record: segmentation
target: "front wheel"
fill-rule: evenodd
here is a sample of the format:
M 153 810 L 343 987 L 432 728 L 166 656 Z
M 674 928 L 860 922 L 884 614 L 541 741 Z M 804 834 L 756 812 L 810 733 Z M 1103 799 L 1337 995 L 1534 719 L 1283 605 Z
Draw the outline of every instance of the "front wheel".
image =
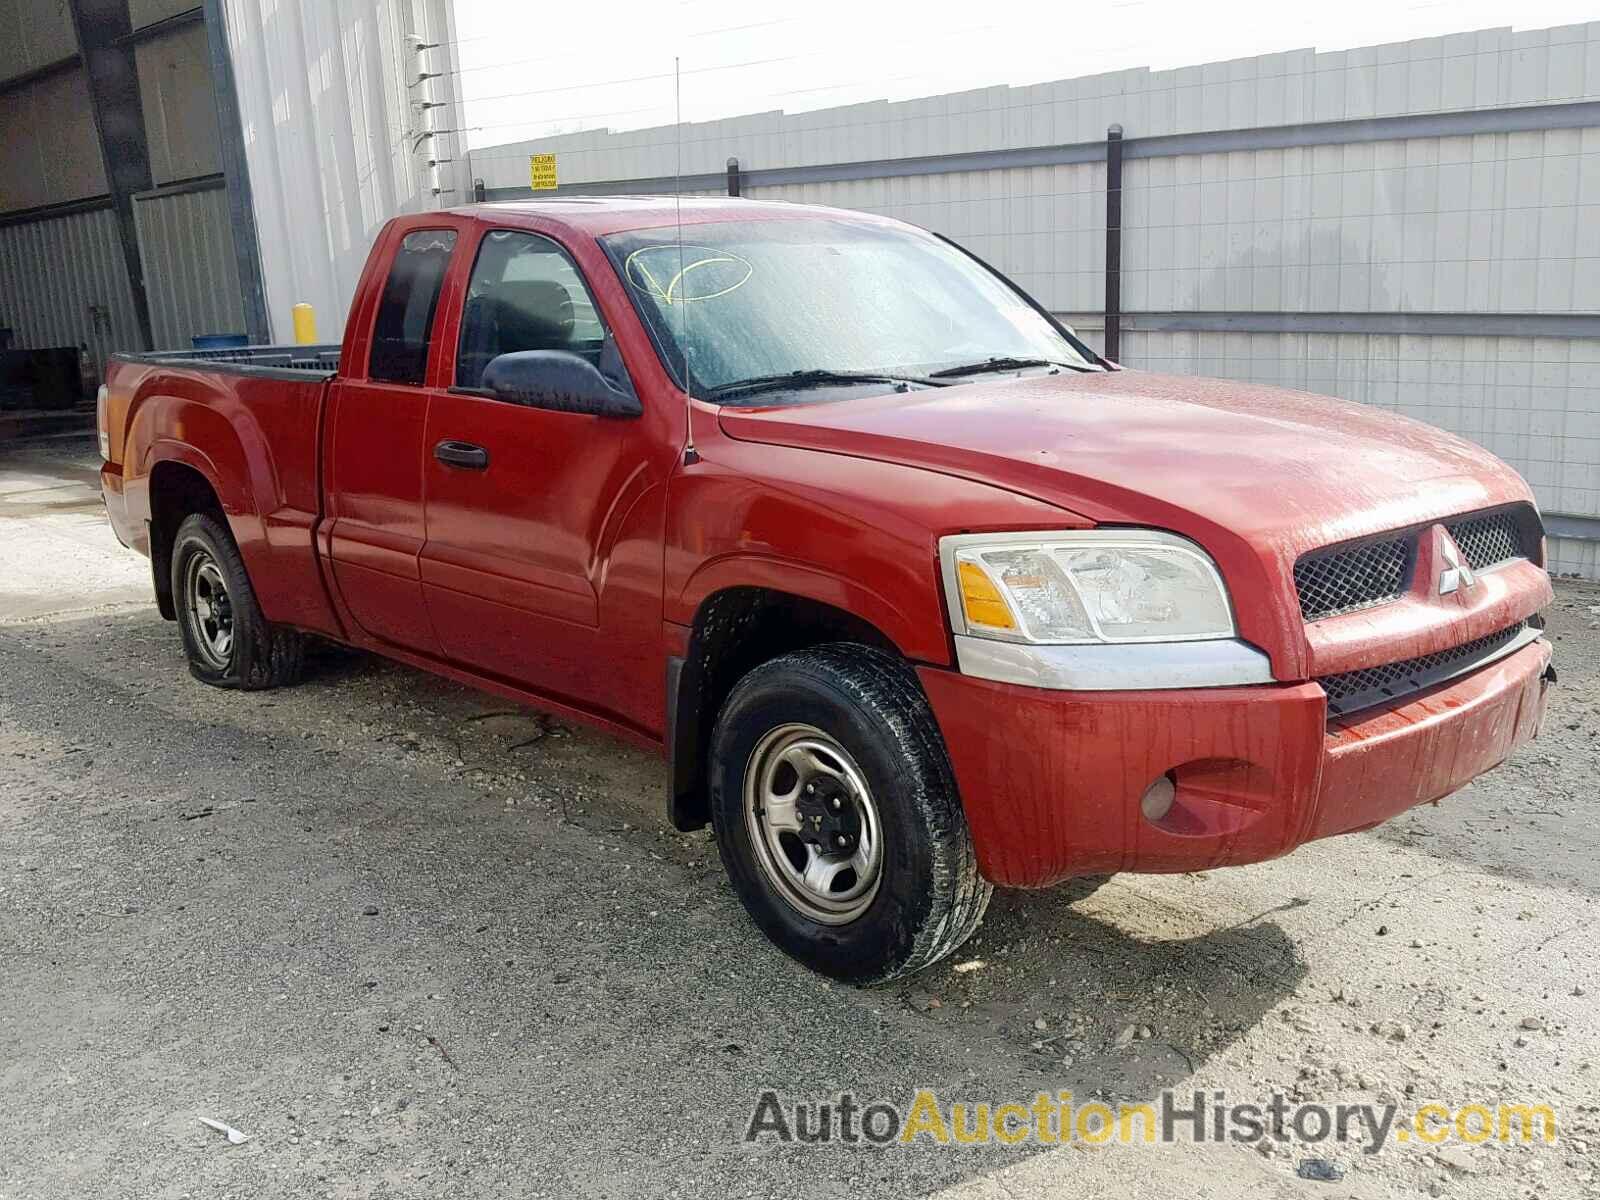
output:
M 783 656 L 754 670 L 736 686 L 723 707 L 712 736 L 711 805 L 719 849 L 733 885 L 755 922 L 784 951 L 820 973 L 857 984 L 879 983 L 915 972 L 952 952 L 978 928 L 992 889 L 978 872 L 974 850 L 937 724 L 913 673 L 899 659 L 866 646 L 834 644 Z
M 263 618 L 239 552 L 228 529 L 209 514 L 192 514 L 178 528 L 171 555 L 172 587 L 180 633 L 193 677 L 215 687 L 261 690 L 293 683 L 302 671 L 305 635 L 269 623 Z

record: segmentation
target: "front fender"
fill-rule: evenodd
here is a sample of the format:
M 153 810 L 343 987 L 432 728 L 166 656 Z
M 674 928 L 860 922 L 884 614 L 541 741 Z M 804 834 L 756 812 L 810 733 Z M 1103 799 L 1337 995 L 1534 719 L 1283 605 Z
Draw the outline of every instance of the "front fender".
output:
M 926 603 L 921 614 L 910 612 L 868 584 L 816 566 L 757 552 L 732 552 L 703 563 L 688 579 L 677 601 L 678 612 L 687 616 L 687 624 L 708 598 L 722 590 L 747 587 L 763 588 L 822 603 L 851 614 L 874 627 L 907 658 L 941 663 L 947 656 L 942 623 L 932 625 L 933 638 L 925 626 Z
M 850 456 L 728 439 L 709 421 L 697 433 L 701 460 L 670 480 L 666 542 L 666 619 L 689 627 L 705 598 L 730 587 L 761 587 L 830 605 L 874 626 L 906 659 L 944 667 L 954 661 L 938 560 L 938 542 L 942 535 L 980 529 L 1057 528 L 1082 521 L 1054 506 L 987 485 L 926 470 Z

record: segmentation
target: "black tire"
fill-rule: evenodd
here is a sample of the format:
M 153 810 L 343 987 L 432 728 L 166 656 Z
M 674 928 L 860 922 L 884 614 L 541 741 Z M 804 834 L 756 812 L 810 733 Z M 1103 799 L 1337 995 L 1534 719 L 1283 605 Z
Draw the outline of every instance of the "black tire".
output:
M 709 774 L 711 812 L 722 860 L 737 893 L 757 925 L 783 950 L 818 973 L 859 985 L 881 983 L 918 971 L 954 951 L 979 927 L 993 888 L 979 873 L 973 846 L 940 732 L 914 673 L 900 660 L 864 645 L 832 644 L 787 655 L 760 666 L 740 681 L 726 700 L 713 731 Z M 823 732 L 848 753 L 870 791 L 879 825 L 882 850 L 877 886 L 864 911 L 841 924 L 816 921 L 786 896 L 763 859 L 746 812 L 746 776 L 756 767 L 755 753 L 776 731 L 800 725 Z
M 171 555 L 172 591 L 182 641 L 193 677 L 211 686 L 247 690 L 264 690 L 293 683 L 299 678 L 303 665 L 306 638 L 297 631 L 269 624 L 263 617 L 236 545 L 228 529 L 211 514 L 192 514 L 182 522 L 176 534 Z M 219 648 L 219 621 L 202 615 L 200 603 L 208 604 L 207 613 L 223 612 L 230 635 L 225 648 Z M 220 582 L 221 600 L 216 583 L 208 584 L 203 602 L 192 601 L 190 587 L 196 575 Z

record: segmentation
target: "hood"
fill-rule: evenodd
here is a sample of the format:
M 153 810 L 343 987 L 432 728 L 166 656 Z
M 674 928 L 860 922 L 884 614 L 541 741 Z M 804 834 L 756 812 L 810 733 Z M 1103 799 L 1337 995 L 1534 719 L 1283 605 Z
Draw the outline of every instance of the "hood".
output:
M 719 410 L 722 429 L 733 438 L 874 458 L 944 472 L 1020 492 L 1069 509 L 1096 523 L 1140 523 L 1172 528 L 1207 544 L 1207 532 L 1243 538 L 1292 560 L 1307 549 L 1531 496 L 1518 475 L 1486 450 L 1440 429 L 1372 407 L 1306 393 L 1228 381 L 1122 371 L 1103 374 L 1061 374 L 780 408 Z
M 1234 588 L 1256 588 L 1275 597 L 1280 635 L 1300 630 L 1291 566 L 1308 549 L 1513 501 L 1532 500 L 1520 476 L 1485 450 L 1436 428 L 1372 407 L 1311 394 L 1230 381 L 1120 371 L 1037 376 L 780 408 L 719 410 L 720 425 L 730 437 L 901 463 L 972 479 L 1056 504 L 1092 522 L 1149 525 L 1191 537 L 1211 553 Z

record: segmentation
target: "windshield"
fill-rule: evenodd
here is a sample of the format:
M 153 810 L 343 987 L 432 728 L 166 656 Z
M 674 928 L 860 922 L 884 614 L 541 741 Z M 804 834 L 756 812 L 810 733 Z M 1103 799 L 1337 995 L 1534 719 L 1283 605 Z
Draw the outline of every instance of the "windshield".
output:
M 1094 361 L 1013 289 L 964 252 L 918 229 L 821 218 L 698 224 L 684 231 L 681 251 L 674 227 L 625 232 L 601 239 L 667 366 L 681 387 L 686 344 L 694 395 L 716 400 L 718 389 L 803 372 L 881 376 L 919 381 L 951 369 L 1040 364 L 1090 369 Z M 764 402 L 759 394 L 728 395 L 739 404 Z

